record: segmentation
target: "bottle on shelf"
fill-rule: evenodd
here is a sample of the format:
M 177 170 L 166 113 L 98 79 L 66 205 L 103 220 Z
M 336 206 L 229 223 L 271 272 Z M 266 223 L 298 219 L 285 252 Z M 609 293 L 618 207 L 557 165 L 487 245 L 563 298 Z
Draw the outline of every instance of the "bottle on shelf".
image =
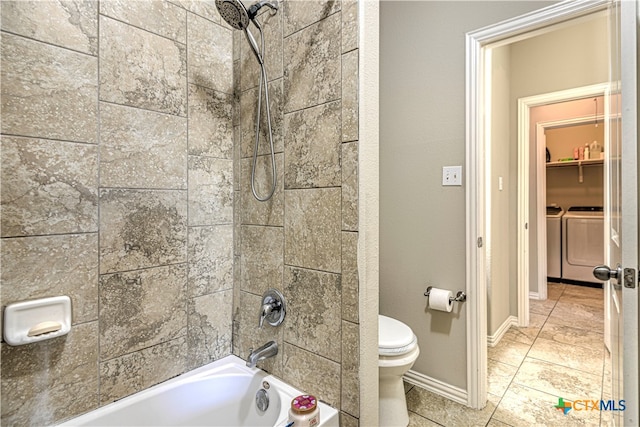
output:
M 586 160 L 590 159 L 590 148 L 588 143 L 585 143 L 585 146 L 583 150 L 584 156 L 582 157 Z
M 602 159 L 603 157 L 603 150 L 601 145 L 595 140 L 590 144 L 590 155 L 592 159 Z

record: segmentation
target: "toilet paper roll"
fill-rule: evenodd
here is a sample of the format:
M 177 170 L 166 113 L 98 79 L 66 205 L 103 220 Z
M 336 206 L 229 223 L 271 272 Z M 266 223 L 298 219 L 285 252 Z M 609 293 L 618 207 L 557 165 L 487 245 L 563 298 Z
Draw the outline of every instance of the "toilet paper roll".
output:
M 453 307 L 453 296 L 452 292 L 447 290 L 435 288 L 431 288 L 429 295 L 428 302 L 429 308 L 440 311 L 451 312 Z

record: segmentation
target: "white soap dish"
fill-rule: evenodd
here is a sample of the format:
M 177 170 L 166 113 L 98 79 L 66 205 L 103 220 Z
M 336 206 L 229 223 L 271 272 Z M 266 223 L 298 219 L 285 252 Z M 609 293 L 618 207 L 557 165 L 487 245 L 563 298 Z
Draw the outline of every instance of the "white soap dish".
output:
M 4 317 L 4 340 L 10 345 L 14 346 L 23 345 L 58 337 L 69 333 L 71 326 L 71 299 L 67 296 L 53 297 L 10 304 L 5 308 Z

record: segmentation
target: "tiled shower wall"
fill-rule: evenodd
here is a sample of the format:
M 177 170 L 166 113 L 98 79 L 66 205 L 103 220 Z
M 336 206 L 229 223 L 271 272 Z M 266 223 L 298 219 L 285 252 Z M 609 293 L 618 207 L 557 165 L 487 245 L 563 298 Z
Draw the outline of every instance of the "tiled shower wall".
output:
M 272 199 L 263 203 L 256 201 L 251 192 L 251 170 L 260 68 L 243 34 L 234 31 L 234 80 L 236 108 L 234 186 L 236 207 L 234 329 L 234 353 L 244 358 L 250 350 L 274 339 L 279 345 L 279 355 L 258 365 L 297 387 L 318 396 L 341 410 L 342 426 L 357 425 L 359 416 L 359 331 L 356 253 L 358 234 L 357 188 L 358 140 L 358 35 L 356 1 L 287 1 L 281 2 L 279 12 L 272 16 L 266 7 L 260 18 L 264 28 L 266 49 L 265 61 L 267 69 L 277 172 L 277 188 Z M 282 327 L 258 329 L 258 313 L 262 295 L 269 287 L 282 291 L 288 303 L 287 317 Z M 265 196 L 270 189 L 272 177 L 264 108 L 256 176 L 258 194 Z M 252 31 L 259 43 L 259 32 Z
M 356 2 L 286 2 L 275 17 L 262 16 L 267 38 L 267 61 L 278 165 L 278 188 L 272 202 L 257 203 L 250 194 L 249 179 L 259 70 L 242 34 L 222 23 L 212 1 L 110 1 L 2 2 L 2 223 L 2 304 L 66 293 L 74 302 L 73 330 L 65 337 L 21 347 L 2 346 L 2 424 L 45 425 L 88 411 L 230 353 L 233 309 L 233 352 L 241 356 L 272 338 L 279 342 L 280 354 L 262 367 L 341 409 L 341 424 L 358 425 L 358 285 L 356 268 L 358 125 L 357 96 L 358 52 Z M 282 328 L 257 330 L 257 313 L 263 291 L 272 286 L 283 291 L 289 302 L 289 314 Z M 265 194 L 270 179 L 263 137 L 258 172 L 258 191 Z
M 3 425 L 47 425 L 92 409 L 231 353 L 233 276 L 233 81 L 232 30 L 221 23 L 213 1 L 47 1 L 3 1 L 1 7 L 2 114 L 1 217 L 2 304 L 57 295 L 70 295 L 74 309 L 72 330 L 68 336 L 15 348 L 2 343 L 1 401 Z

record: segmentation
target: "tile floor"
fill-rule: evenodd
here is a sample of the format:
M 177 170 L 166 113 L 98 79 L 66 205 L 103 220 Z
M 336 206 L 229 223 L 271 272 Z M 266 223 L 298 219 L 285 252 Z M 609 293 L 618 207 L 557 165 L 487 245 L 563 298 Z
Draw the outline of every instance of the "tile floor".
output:
M 602 426 L 610 425 L 610 412 L 572 410 L 567 415 L 553 407 L 561 396 L 566 401 L 580 399 L 607 400 L 610 387 L 608 383 L 610 364 L 603 340 L 604 317 L 603 312 L 603 290 L 573 285 L 549 283 L 547 301 L 530 300 L 530 326 L 526 328 L 512 327 L 503 337 L 496 347 L 488 347 L 488 404 L 483 410 L 474 410 L 422 389 L 406 384 L 407 398 L 411 427 L 434 426 L 571 426 L 575 425 Z

